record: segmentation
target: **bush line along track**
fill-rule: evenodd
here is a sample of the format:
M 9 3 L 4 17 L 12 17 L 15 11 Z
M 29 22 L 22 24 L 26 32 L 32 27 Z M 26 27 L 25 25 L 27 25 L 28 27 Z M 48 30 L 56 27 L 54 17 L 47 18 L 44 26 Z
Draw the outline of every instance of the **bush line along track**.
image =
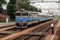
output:
M 4 37 L 0 38 L 0 40 L 12 40 L 20 36 L 26 35 L 28 32 L 28 34 L 37 29 L 40 28 L 40 27 L 52 22 L 52 19 L 51 21 L 43 23 L 39 25 L 29 28 L 19 32 L 19 31 L 15 33 L 13 33 Z

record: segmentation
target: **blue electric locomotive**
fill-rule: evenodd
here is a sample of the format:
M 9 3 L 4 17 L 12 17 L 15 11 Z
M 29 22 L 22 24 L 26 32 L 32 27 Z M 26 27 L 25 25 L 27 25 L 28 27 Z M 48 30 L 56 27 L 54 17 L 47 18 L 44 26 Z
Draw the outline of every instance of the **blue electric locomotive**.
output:
M 24 10 L 19 10 L 21 11 L 17 11 L 16 14 L 15 18 L 17 27 L 20 28 L 27 28 L 27 25 L 31 24 L 32 21 L 34 24 L 34 20 L 36 22 L 38 19 L 30 16 L 30 12 L 29 14 L 28 11 Z
M 42 14 L 44 13 L 32 12 L 25 10 L 19 10 L 21 11 L 17 11 L 16 14 L 15 18 L 16 22 L 17 29 L 18 28 L 27 28 L 28 26 L 29 25 L 33 25 L 31 24 L 37 23 L 41 21 L 45 21 L 53 18 L 51 17 L 53 16 L 47 15 Z

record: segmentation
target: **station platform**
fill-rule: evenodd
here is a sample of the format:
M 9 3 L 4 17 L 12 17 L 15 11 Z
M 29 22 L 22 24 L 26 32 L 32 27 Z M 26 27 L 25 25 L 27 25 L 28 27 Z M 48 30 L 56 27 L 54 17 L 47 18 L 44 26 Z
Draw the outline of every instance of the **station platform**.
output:
M 0 27 L 9 26 L 10 25 L 14 25 L 15 23 L 16 22 L 12 22 L 4 23 L 0 22 Z

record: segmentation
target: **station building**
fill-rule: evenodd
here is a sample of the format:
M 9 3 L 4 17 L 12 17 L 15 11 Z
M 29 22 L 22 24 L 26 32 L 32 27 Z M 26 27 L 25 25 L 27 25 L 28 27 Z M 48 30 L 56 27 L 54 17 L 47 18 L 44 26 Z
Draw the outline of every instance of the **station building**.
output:
M 8 23 L 10 17 L 6 14 L 0 14 L 0 22 L 4 22 Z

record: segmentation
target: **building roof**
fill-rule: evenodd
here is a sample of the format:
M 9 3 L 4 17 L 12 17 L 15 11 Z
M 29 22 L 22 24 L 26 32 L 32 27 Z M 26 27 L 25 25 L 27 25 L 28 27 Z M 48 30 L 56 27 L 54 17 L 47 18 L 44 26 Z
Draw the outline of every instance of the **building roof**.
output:
M 4 14 L 0 14 L 0 19 L 3 19 L 9 17 L 8 15 Z

